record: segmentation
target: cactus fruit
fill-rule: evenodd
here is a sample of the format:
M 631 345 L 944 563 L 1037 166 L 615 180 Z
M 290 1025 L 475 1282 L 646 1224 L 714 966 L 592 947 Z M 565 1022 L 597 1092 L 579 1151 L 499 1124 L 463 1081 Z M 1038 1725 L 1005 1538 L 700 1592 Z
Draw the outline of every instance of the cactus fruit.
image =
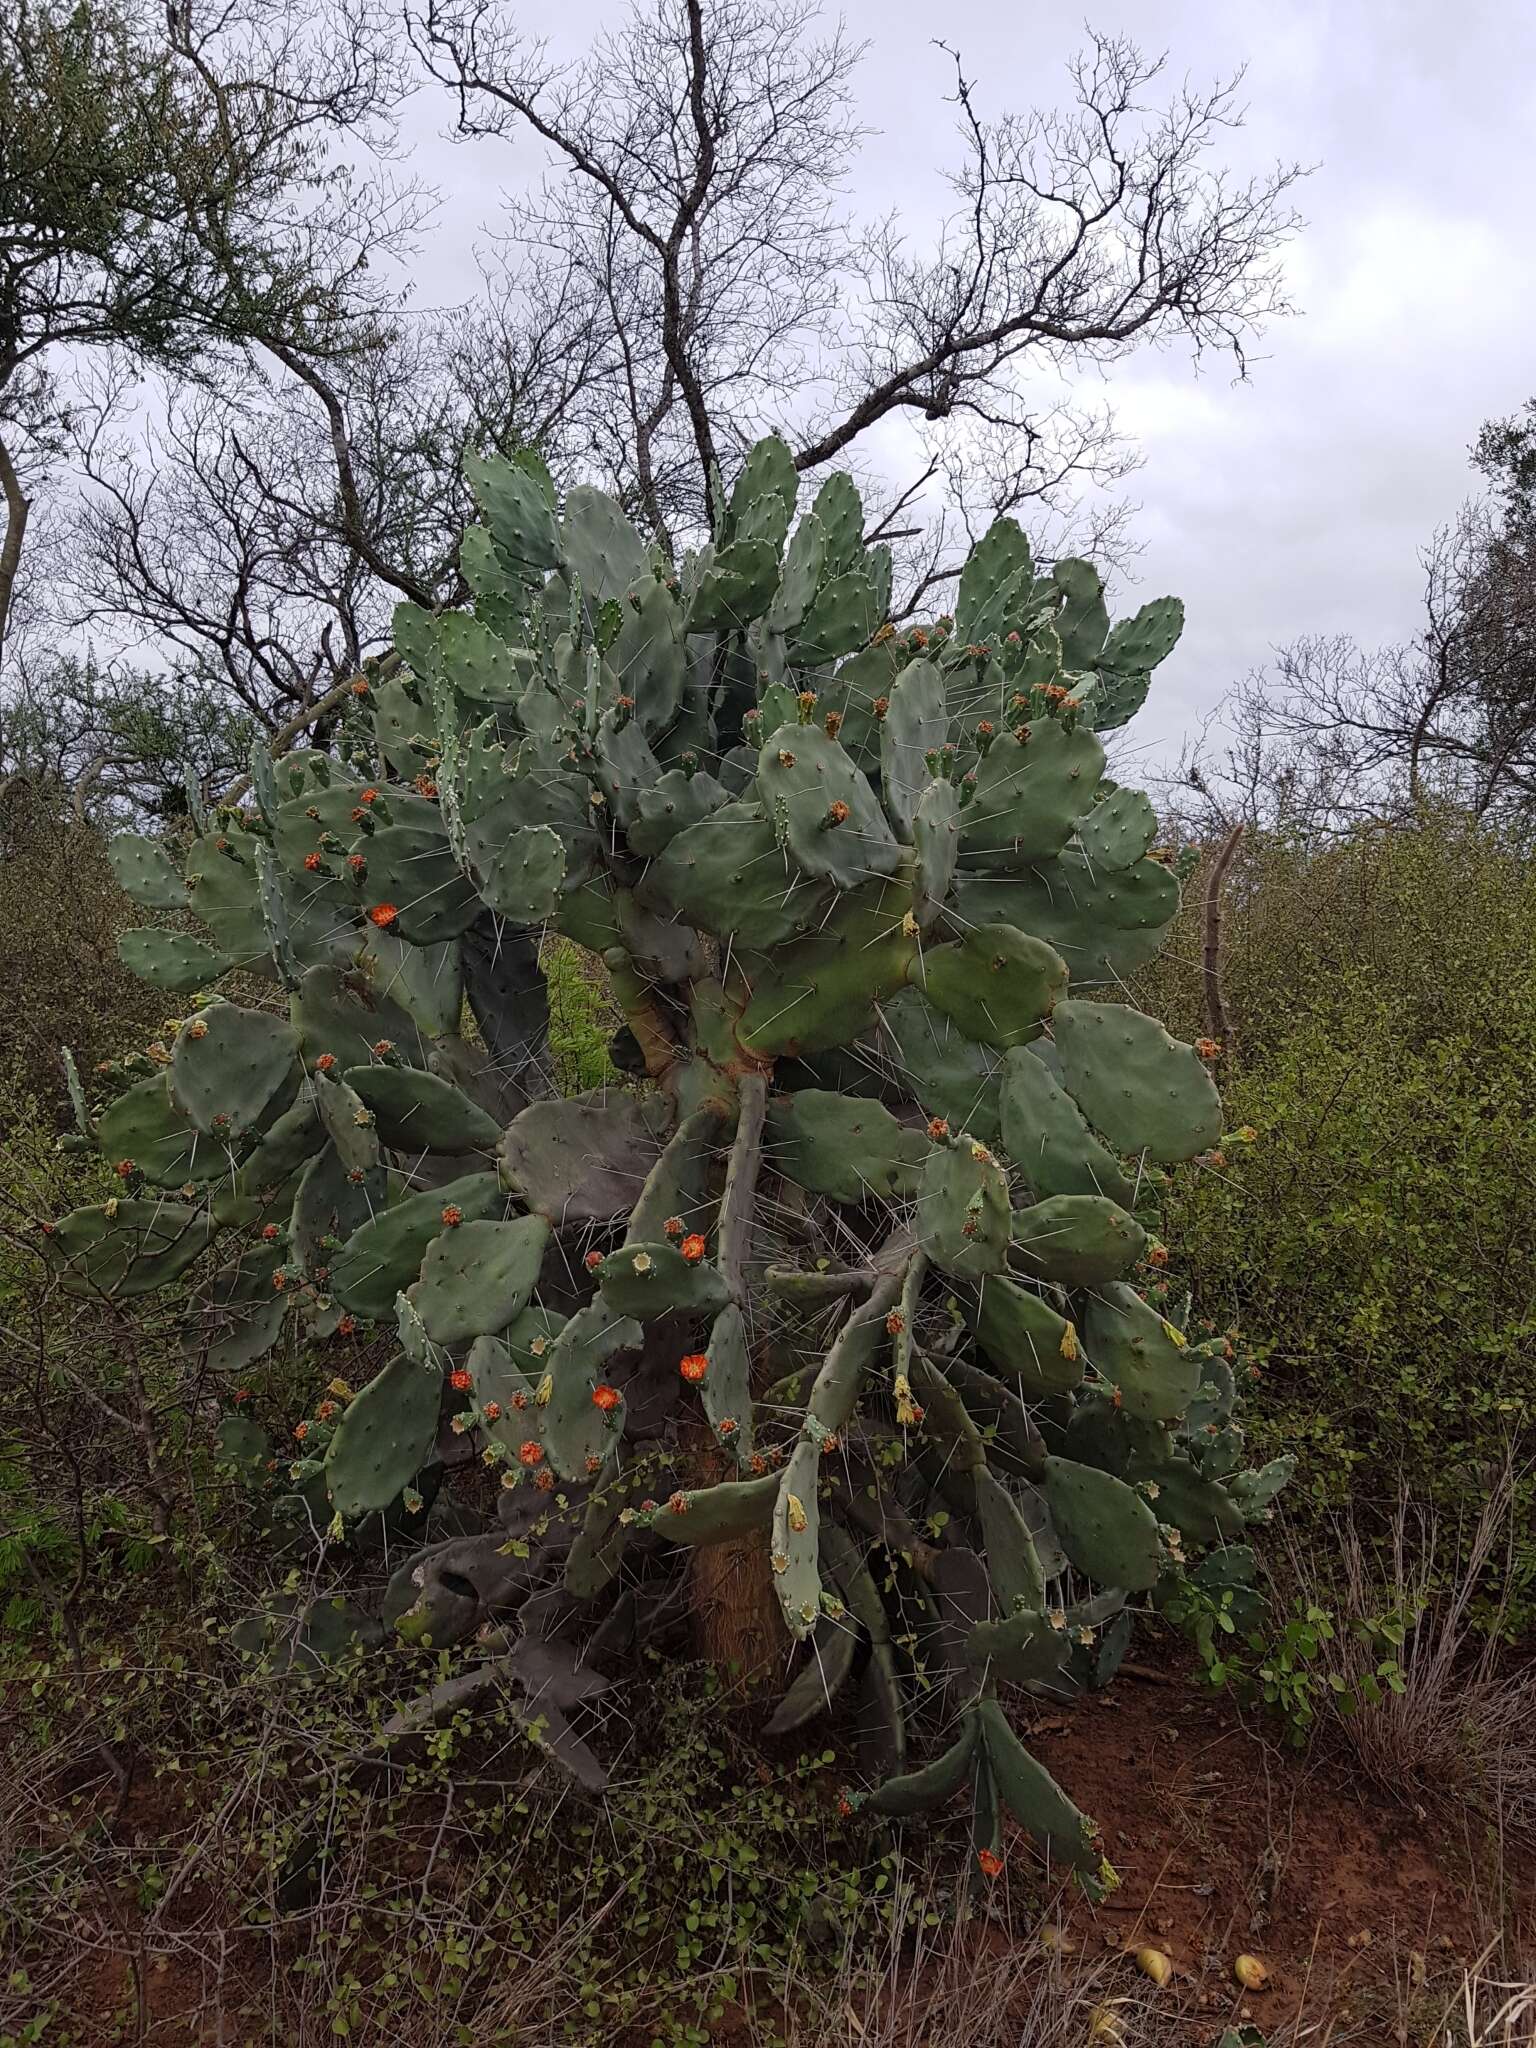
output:
M 397 1329 L 400 1346 L 298 1463 L 303 1518 L 340 1532 L 377 1516 L 425 1541 L 382 1603 L 397 1636 L 437 1648 L 522 1617 L 529 1673 L 590 1610 L 604 1641 L 664 1600 L 701 1545 L 756 1547 L 802 1661 L 774 1726 L 856 1710 L 880 1813 L 915 1816 L 969 1786 L 977 1872 L 1001 1870 L 1005 1813 L 1094 1890 L 1110 1882 L 1085 1819 L 1012 1735 L 995 1690 L 1004 1677 L 1059 1700 L 1114 1673 L 1141 1593 L 1165 1601 L 1267 1509 L 1289 1466 L 1242 1472 L 1231 1367 L 1162 1310 L 1152 1165 L 1192 1159 L 1220 1136 L 1217 1093 L 1199 1056 L 1111 997 L 1116 979 L 1154 951 L 1179 901 L 1146 798 L 1105 781 L 1101 734 L 1129 715 L 1183 617 L 1170 599 L 1111 629 L 1097 571 L 1067 560 L 1040 576 L 1021 529 L 999 520 L 965 563 L 954 618 L 894 631 L 888 553 L 864 547 L 858 490 L 834 476 L 800 520 L 790 451 L 767 441 L 748 456 L 710 546 L 675 573 L 611 502 L 583 486 L 559 498 L 536 457 L 470 463 L 482 517 L 460 552 L 473 611 L 396 613 L 395 644 L 348 706 L 341 753 L 254 757 L 255 811 L 215 810 L 184 850 L 128 835 L 112 855 L 125 889 L 179 926 L 130 934 L 123 955 L 160 987 L 201 991 L 230 968 L 268 977 L 260 1008 L 208 994 L 155 1057 L 117 1069 L 105 1105 L 73 1089 L 80 1135 L 119 1169 L 121 1196 L 45 1227 L 47 1252 L 70 1289 L 127 1294 L 194 1279 L 203 1253 L 245 1231 L 206 1289 L 218 1358 L 245 1367 L 285 1331 Z M 640 1084 L 551 1098 L 539 943 L 550 929 L 602 956 Z M 442 1470 L 474 1449 L 501 1472 L 498 1514 L 435 1507 Z M 550 1746 L 590 1785 L 601 1767 L 569 1731 Z M 927 1764 L 905 1758 L 942 1727 L 950 1745 Z

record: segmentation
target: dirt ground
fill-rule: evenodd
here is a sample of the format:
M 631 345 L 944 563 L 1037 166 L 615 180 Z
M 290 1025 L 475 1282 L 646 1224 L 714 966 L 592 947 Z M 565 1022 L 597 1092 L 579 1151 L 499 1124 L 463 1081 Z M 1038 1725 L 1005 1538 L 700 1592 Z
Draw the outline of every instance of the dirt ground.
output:
M 1122 1883 L 1100 1906 L 1063 1891 L 1045 1917 L 1045 1942 L 1086 1963 L 1097 1961 L 1136 2012 L 1127 2042 L 1155 2048 L 1206 2048 L 1229 2026 L 1254 2026 L 1282 2040 L 1424 2042 L 1440 2036 L 1408 2030 L 1402 2018 L 1423 1988 L 1422 2011 L 1484 1953 L 1496 1933 L 1535 1927 L 1536 1873 L 1509 1855 L 1494 1857 L 1474 1816 L 1458 1825 L 1368 1788 L 1323 1744 L 1300 1756 L 1221 1698 L 1198 1693 L 1178 1663 L 1133 1664 L 1111 1689 L 1058 1714 L 1016 1701 L 1019 1732 L 1103 1831 L 1103 1846 Z M 141 2041 L 162 2048 L 228 2048 L 277 2038 L 253 2016 L 276 2009 L 267 1987 L 293 1963 L 291 1940 L 232 1925 L 226 1942 L 208 1942 L 209 1902 L 193 1877 L 153 1937 L 131 1899 L 106 1902 L 94 1935 L 60 1965 L 50 1990 L 65 2006 L 41 2040 L 74 2048 Z M 145 1845 L 186 1825 L 188 1788 L 159 1782 L 136 1787 L 114 1825 L 114 1833 Z M 1016 1961 L 1021 1985 L 1041 1960 L 1040 1924 L 1013 1950 L 1002 1910 L 975 1923 L 975 1955 L 992 1967 Z M 850 2015 L 836 2042 L 965 2048 L 954 2031 L 891 2032 Z M 1143 1944 L 1164 1950 L 1174 1966 L 1171 1984 L 1156 1992 L 1124 1957 Z M 1040 1876 L 1027 1837 L 1010 1841 L 1004 1885 L 1033 1890 Z M 706 2038 L 738 2048 L 770 2038 L 745 2026 L 738 2006 Z M 1232 1962 L 1242 1952 L 1262 1959 L 1270 1979 L 1258 1993 L 1235 1985 Z M 197 1925 L 200 1939 L 178 1943 L 175 1930 Z

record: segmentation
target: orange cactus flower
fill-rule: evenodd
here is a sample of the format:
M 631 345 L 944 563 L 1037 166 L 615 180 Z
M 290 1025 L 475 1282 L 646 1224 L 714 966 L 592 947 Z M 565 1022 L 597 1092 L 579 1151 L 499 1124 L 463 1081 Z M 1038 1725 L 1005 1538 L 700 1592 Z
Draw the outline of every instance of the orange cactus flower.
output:
M 671 1513 L 678 1516 L 686 1514 L 689 1510 L 689 1502 L 687 1494 L 679 1489 L 670 1496 L 667 1505 Z
M 294 1427 L 293 1435 L 296 1440 L 302 1442 L 306 1439 L 309 1433 L 310 1424 L 306 1421 L 298 1424 Z
M 445 1228 L 456 1228 L 463 1222 L 463 1213 L 460 1207 L 454 1204 L 444 1205 L 441 1214 L 441 1220 Z
M 377 800 L 379 793 L 377 788 L 371 786 L 363 789 L 360 795 L 360 802 L 365 805 L 371 805 Z
M 338 1404 L 333 1400 L 327 1399 L 319 1404 L 316 1411 L 317 1419 L 327 1422 L 334 1418 L 339 1411 Z
M 721 1419 L 717 1427 L 718 1434 L 722 1437 L 728 1437 L 736 1432 L 738 1426 L 736 1420 L 730 1416 Z
M 553 1491 L 556 1482 L 553 1474 L 548 1469 L 538 1471 L 535 1477 L 535 1485 L 540 1491 L 547 1492 Z
M 594 1248 L 585 1255 L 584 1264 L 588 1272 L 594 1272 L 603 1264 L 603 1255 Z
M 1169 1254 L 1165 1245 L 1155 1243 L 1147 1252 L 1147 1263 L 1158 1268 L 1165 1267 L 1168 1262 Z
M 280 1234 L 277 1224 L 269 1223 L 262 1227 L 261 1235 L 262 1239 L 269 1242 L 276 1240 Z
M 118 1177 L 125 1180 L 131 1177 L 136 1171 L 136 1162 L 130 1158 L 124 1158 L 117 1163 L 114 1169 Z
M 500 1419 L 502 1414 L 501 1404 L 493 1400 L 485 1403 L 482 1413 L 486 1421 L 494 1423 Z
M 544 1459 L 544 1451 L 542 1445 L 535 1440 L 527 1440 L 519 1447 L 518 1458 L 523 1465 L 531 1469 L 540 1465 Z
M 983 1874 L 990 1880 L 994 1880 L 1002 1873 L 1004 1866 L 1003 1858 L 989 1849 L 977 1850 L 977 1862 Z
M 461 1367 L 453 1370 L 450 1375 L 450 1385 L 455 1391 L 466 1392 L 470 1390 L 472 1385 L 471 1376 L 467 1369 Z
M 370 691 L 370 685 L 366 678 L 359 676 L 351 684 L 351 693 L 358 697 L 366 697 Z
M 314 851 L 304 857 L 303 865 L 305 870 L 312 873 L 317 871 L 322 867 L 323 855 L 318 851 Z
M 381 903 L 371 907 L 367 913 L 370 921 L 382 930 L 387 930 L 397 922 L 399 914 L 397 906 L 387 903 Z
M 343 1336 L 350 1336 L 355 1334 L 357 1326 L 355 1318 L 350 1315 L 343 1315 L 337 1325 L 337 1334 Z
M 324 1052 L 317 1057 L 314 1064 L 317 1071 L 323 1073 L 329 1073 L 333 1071 L 337 1064 L 336 1056 L 330 1052 Z
M 705 1237 L 697 1232 L 684 1237 L 680 1249 L 683 1257 L 689 1264 L 697 1264 L 705 1257 L 707 1246 Z
M 680 1360 L 679 1369 L 681 1376 L 691 1383 L 697 1384 L 705 1378 L 708 1370 L 708 1361 L 707 1354 L 688 1354 Z
M 905 1318 L 899 1310 L 892 1310 L 885 1319 L 885 1326 L 887 1333 L 894 1337 L 899 1335 L 905 1330 Z
M 838 826 L 845 822 L 849 815 L 849 805 L 844 801 L 839 799 L 832 802 L 828 810 L 827 817 L 829 825 Z
M 347 856 L 347 865 L 353 871 L 354 875 L 361 877 L 366 869 L 366 857 L 358 852 Z
M 595 1476 L 601 1471 L 602 1461 L 597 1454 L 588 1454 L 584 1461 L 586 1473 Z
M 947 1120 L 940 1118 L 932 1118 L 928 1124 L 927 1133 L 931 1140 L 939 1141 L 948 1137 L 949 1133 L 949 1126 Z
M 600 1383 L 593 1389 L 591 1398 L 594 1406 L 604 1413 L 610 1412 L 620 1405 L 622 1396 L 617 1388 L 605 1383 Z
M 1194 1048 L 1198 1056 L 1204 1060 L 1215 1060 L 1221 1056 L 1223 1049 L 1221 1042 L 1209 1037 L 1199 1037 L 1194 1043 Z
M 664 1233 L 669 1240 L 681 1238 L 685 1228 L 682 1217 L 673 1216 L 666 1219 L 664 1223 Z

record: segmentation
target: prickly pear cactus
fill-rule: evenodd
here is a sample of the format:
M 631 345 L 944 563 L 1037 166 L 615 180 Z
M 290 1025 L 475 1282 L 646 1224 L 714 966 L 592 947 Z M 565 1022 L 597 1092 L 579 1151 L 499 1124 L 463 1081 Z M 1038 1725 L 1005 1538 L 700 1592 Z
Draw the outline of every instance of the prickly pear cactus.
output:
M 846 1706 L 857 1718 L 872 1808 L 910 1816 L 970 1787 L 978 1870 L 995 1869 L 1007 1813 L 1091 1889 L 1110 1881 L 1090 1825 L 1011 1732 L 1000 1685 L 1063 1699 L 1114 1674 L 1139 1601 L 1165 1599 L 1189 1571 L 1242 1582 L 1241 1538 L 1287 1475 L 1242 1471 L 1229 1346 L 1192 1338 L 1155 1238 L 1163 1170 L 1220 1142 L 1219 1101 L 1202 1054 L 1119 1002 L 1121 979 L 1152 957 L 1179 901 L 1146 799 L 1107 780 L 1101 734 L 1131 715 L 1182 623 L 1172 598 L 1111 629 L 1095 569 L 1069 560 L 1039 574 L 1020 528 L 999 520 L 966 563 L 953 616 L 897 632 L 885 550 L 864 548 L 856 489 L 834 477 L 802 511 L 787 449 L 763 442 L 745 465 L 715 543 L 673 570 L 603 497 L 581 488 L 560 500 L 534 459 L 474 465 L 482 522 L 464 536 L 474 612 L 396 614 L 394 651 L 359 675 L 335 751 L 252 758 L 251 796 L 178 849 L 128 837 L 113 855 L 124 888 L 178 925 L 128 934 L 124 959 L 189 1005 L 159 1043 L 108 1071 L 95 1109 L 75 1090 L 82 1131 L 117 1167 L 122 1196 L 46 1227 L 63 1286 L 126 1295 L 201 1275 L 217 1366 L 242 1373 L 285 1333 L 394 1332 L 382 1369 L 301 1424 L 294 1499 L 336 1541 L 371 1520 L 417 1536 L 381 1616 L 400 1638 L 441 1648 L 492 1625 L 546 1655 L 594 1626 L 618 1641 L 703 1544 L 760 1542 L 789 1637 L 807 1646 L 774 1728 Z M 539 940 L 553 929 L 602 957 L 624 1017 L 636 1087 L 562 1101 L 548 1092 Z M 501 1476 L 495 1521 L 431 1520 L 442 1472 L 476 1453 Z M 557 1750 L 587 1784 L 601 1768 L 553 1709 Z M 267 978 L 269 1000 L 238 1005 L 217 984 L 231 970 Z

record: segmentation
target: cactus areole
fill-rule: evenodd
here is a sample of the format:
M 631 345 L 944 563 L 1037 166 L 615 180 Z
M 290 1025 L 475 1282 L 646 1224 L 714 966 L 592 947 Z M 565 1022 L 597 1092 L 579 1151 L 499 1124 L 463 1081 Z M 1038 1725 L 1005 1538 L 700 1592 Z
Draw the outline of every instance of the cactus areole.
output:
M 860 1726 L 863 1802 L 906 1817 L 968 1790 L 980 1872 L 1002 1854 L 1007 1813 L 1092 1890 L 1110 1881 L 1090 1824 L 1012 1733 L 1000 1685 L 1060 1700 L 1113 1676 L 1138 1605 L 1196 1574 L 1232 1586 L 1252 1564 L 1239 1540 L 1287 1475 L 1243 1470 L 1229 1345 L 1189 1334 L 1155 1223 L 1163 1170 L 1220 1142 L 1217 1090 L 1201 1057 L 1119 1000 L 1123 979 L 1155 954 L 1180 898 L 1147 798 L 1106 779 L 1103 737 L 1135 714 L 1183 619 L 1167 597 L 1112 626 L 1091 564 L 1036 565 L 1021 528 L 1002 518 L 969 555 L 949 618 L 899 632 L 889 622 L 891 558 L 864 543 L 856 488 L 833 476 L 803 509 L 788 449 L 769 439 L 749 455 L 714 543 L 675 569 L 596 491 L 557 493 L 534 457 L 471 464 L 480 513 L 461 550 L 473 611 L 397 611 L 393 654 L 368 664 L 333 751 L 253 756 L 250 797 L 203 818 L 180 848 L 125 835 L 112 851 L 128 894 L 203 934 L 150 926 L 124 939 L 124 958 L 189 1011 L 154 1048 L 111 1067 L 97 1103 L 70 1074 L 81 1129 L 124 1177 L 118 1198 L 60 1219 L 42 1240 L 67 1289 L 128 1297 L 172 1282 L 202 1290 L 231 1385 L 274 1343 L 389 1326 L 399 1346 L 368 1384 L 334 1387 L 283 1469 L 295 1518 L 341 1539 L 370 1516 L 415 1532 L 381 1615 L 397 1636 L 441 1649 L 495 1622 L 519 1642 L 554 1751 L 590 1785 L 602 1768 L 559 1711 L 597 1681 L 573 1651 L 630 1637 L 697 1545 L 759 1543 L 803 1665 L 771 1727 L 844 1712 Z M 553 929 L 602 957 L 625 1019 L 633 1086 L 562 1100 L 549 1093 L 539 939 Z M 432 1532 L 443 1470 L 479 1454 L 500 1476 L 499 1513 Z M 269 1002 L 246 1008 L 218 992 L 231 970 L 272 983 Z

